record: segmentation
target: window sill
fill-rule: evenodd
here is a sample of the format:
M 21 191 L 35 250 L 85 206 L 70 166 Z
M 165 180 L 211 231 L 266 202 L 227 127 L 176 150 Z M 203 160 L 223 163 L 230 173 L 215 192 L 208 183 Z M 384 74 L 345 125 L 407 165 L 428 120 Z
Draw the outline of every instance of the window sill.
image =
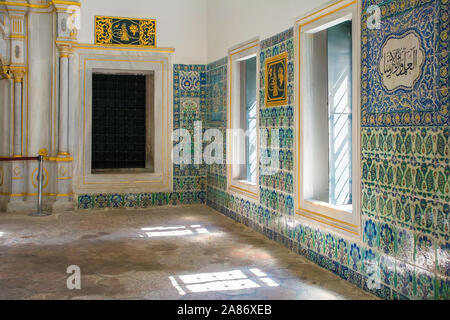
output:
M 255 187 L 257 186 L 256 183 L 252 183 L 247 181 L 248 180 L 233 180 L 241 184 L 244 184 L 249 186 L 250 187 Z
M 296 213 L 299 218 L 308 222 L 322 229 L 323 228 L 327 229 L 341 235 L 350 237 L 354 239 L 360 239 L 360 227 L 358 221 L 353 213 L 353 206 L 335 206 L 325 202 L 310 200 L 304 200 L 301 207 L 296 209 Z
M 130 168 L 128 169 L 93 169 L 92 172 L 93 175 L 104 174 L 137 174 L 141 173 L 150 174 L 154 173 L 154 170 L 149 168 Z
M 353 211 L 353 206 L 352 204 L 348 205 L 334 205 L 326 202 L 315 200 L 305 200 L 305 203 L 311 204 L 313 206 L 317 206 L 317 207 L 325 209 L 334 211 L 337 213 L 347 213 L 351 214 Z
M 232 180 L 229 186 L 228 185 L 228 190 L 233 193 L 237 194 L 249 199 L 258 201 L 259 199 L 259 190 L 258 185 L 247 182 L 249 181 L 241 180 Z

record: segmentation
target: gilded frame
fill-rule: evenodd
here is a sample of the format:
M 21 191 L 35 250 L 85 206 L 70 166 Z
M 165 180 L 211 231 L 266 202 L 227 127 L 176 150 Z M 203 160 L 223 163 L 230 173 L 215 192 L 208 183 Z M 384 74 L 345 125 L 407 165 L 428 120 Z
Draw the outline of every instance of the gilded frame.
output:
M 95 44 L 98 45 L 125 46 L 152 48 L 157 48 L 157 35 L 156 31 L 157 27 L 157 23 L 156 19 L 150 19 L 128 18 L 122 17 L 100 16 L 95 16 Z M 120 24 L 122 28 L 126 28 L 126 39 L 120 39 L 115 35 L 122 34 L 122 30 L 118 30 L 118 28 L 114 28 L 114 24 Z M 131 26 L 137 28 L 131 32 Z M 133 33 L 133 36 L 127 32 Z M 129 38 L 133 37 L 134 41 Z M 142 33 L 146 30 L 146 34 Z M 150 40 L 153 36 L 153 41 Z M 135 37 L 137 33 L 138 37 Z
M 287 84 L 288 78 L 287 73 L 288 55 L 287 51 L 276 56 L 269 58 L 265 61 L 265 94 L 266 100 L 265 107 L 282 106 L 288 104 L 288 88 Z M 279 66 L 280 64 L 283 65 L 284 74 L 283 76 L 283 80 L 284 88 L 278 88 L 278 74 L 270 76 L 269 69 L 275 66 Z M 270 87 L 270 83 L 273 83 L 274 80 L 277 85 L 277 91 L 280 89 L 285 93 L 280 97 L 272 97 L 272 94 L 268 94 L 272 91 Z M 278 67 L 277 70 L 281 70 Z

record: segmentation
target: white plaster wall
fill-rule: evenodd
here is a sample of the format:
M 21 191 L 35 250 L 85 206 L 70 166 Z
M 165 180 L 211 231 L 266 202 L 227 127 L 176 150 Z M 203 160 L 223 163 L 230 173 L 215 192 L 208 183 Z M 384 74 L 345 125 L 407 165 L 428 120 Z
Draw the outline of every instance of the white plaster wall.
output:
M 81 43 L 94 43 L 94 15 L 126 17 L 143 18 L 153 18 L 157 20 L 157 47 L 175 47 L 175 52 L 173 58 L 173 63 L 194 64 L 206 64 L 206 4 L 208 0 L 129 0 L 125 1 L 121 0 L 81 0 L 81 28 L 78 41 Z
M 296 19 L 316 8 L 330 1 L 328 0 L 207 0 L 207 58 L 208 64 L 227 55 L 229 48 L 258 36 L 263 40 L 294 26 Z

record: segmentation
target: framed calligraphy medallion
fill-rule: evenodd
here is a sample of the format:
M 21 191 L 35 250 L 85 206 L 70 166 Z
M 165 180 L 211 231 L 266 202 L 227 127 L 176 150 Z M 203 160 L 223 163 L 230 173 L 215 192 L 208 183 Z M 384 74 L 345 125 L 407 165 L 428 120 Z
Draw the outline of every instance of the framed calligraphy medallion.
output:
M 156 47 L 156 20 L 152 19 L 138 19 L 115 17 L 95 16 L 95 43 L 99 45 L 131 46 L 152 47 Z
M 265 70 L 266 84 L 265 88 L 266 104 L 267 107 L 276 106 L 281 106 L 287 104 L 288 87 L 287 82 L 287 60 L 288 56 L 287 51 L 281 54 L 266 60 Z
M 388 92 L 392 92 L 398 89 L 413 89 L 415 83 L 419 80 L 422 73 L 422 69 L 425 59 L 425 54 L 420 42 L 420 39 L 413 30 L 406 33 L 400 36 L 395 35 L 388 38 L 382 48 L 380 61 L 378 66 L 382 81 L 382 85 Z

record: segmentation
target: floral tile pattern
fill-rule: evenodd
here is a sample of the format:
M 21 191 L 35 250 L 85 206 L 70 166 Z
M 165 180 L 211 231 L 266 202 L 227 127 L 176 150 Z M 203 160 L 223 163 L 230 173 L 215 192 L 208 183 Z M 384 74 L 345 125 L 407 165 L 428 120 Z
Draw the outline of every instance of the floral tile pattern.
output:
M 449 0 L 362 0 L 361 69 L 361 210 L 363 235 L 360 241 L 351 241 L 340 236 L 299 222 L 294 217 L 295 96 L 294 89 L 296 62 L 294 56 L 294 30 L 290 29 L 260 42 L 260 95 L 259 126 L 267 135 L 269 141 L 277 138 L 280 146 L 261 151 L 269 154 L 277 152 L 280 160 L 278 175 L 260 175 L 260 201 L 254 202 L 227 193 L 226 165 L 174 165 L 174 193 L 109 194 L 78 195 L 78 209 L 111 208 L 147 208 L 153 206 L 198 203 L 204 203 L 236 221 L 245 225 L 340 276 L 350 282 L 384 299 L 450 299 L 450 239 L 449 222 L 450 200 L 449 57 Z M 195 121 L 202 120 L 204 129 L 213 128 L 225 132 L 227 125 L 227 91 L 228 57 L 206 65 L 174 65 L 174 128 L 186 127 L 189 131 Z M 399 36 L 411 31 L 418 37 L 424 53 L 424 63 L 419 77 L 413 87 L 389 91 L 383 86 L 378 64 L 383 46 L 391 36 Z M 288 53 L 288 100 L 286 106 L 266 107 L 264 93 L 265 81 L 264 60 L 284 52 Z M 369 30 L 365 22 L 369 16 L 365 9 L 374 3 L 381 7 L 382 21 L 380 30 Z M 271 129 L 278 129 L 278 136 L 272 136 Z
M 85 209 L 146 208 L 157 206 L 206 203 L 206 188 L 207 182 L 206 167 L 203 165 L 174 165 L 173 193 L 143 193 L 83 195 L 78 195 L 78 209 Z M 193 132 L 194 122 L 203 120 L 202 114 L 205 114 L 206 91 L 206 69 L 205 65 L 174 65 L 173 97 L 174 113 L 174 128 L 184 128 Z
M 294 197 L 293 169 L 290 163 L 294 150 L 294 118 L 293 91 L 288 105 L 275 108 L 265 108 L 263 91 L 261 97 L 259 121 L 261 129 L 266 129 L 270 142 L 270 128 L 282 129 L 279 138 L 280 149 L 267 152 L 279 152 L 281 172 L 277 175 L 260 177 L 261 200 L 257 203 L 250 203 L 250 210 L 246 211 L 246 225 L 326 268 L 352 283 L 385 299 L 449 299 L 449 268 L 450 136 L 448 108 L 449 104 L 449 61 L 448 57 L 449 5 L 448 0 L 363 0 L 362 29 L 361 41 L 362 45 L 361 140 L 362 177 L 361 208 L 363 234 L 361 242 L 351 242 L 338 236 L 300 223 L 291 216 L 285 199 Z M 411 30 L 417 34 L 424 49 L 424 67 L 419 79 L 413 88 L 389 92 L 383 89 L 376 62 L 386 39 L 393 35 L 400 35 Z M 217 165 L 208 169 L 207 188 L 207 205 L 237 221 L 242 221 L 242 199 L 226 192 L 226 167 Z M 289 30 L 261 42 L 261 65 L 269 57 L 287 51 L 290 57 L 293 48 L 293 29 Z M 365 23 L 368 16 L 365 9 L 374 4 L 380 5 L 382 16 L 382 30 L 369 30 Z M 226 115 L 226 104 L 209 98 L 208 106 Z M 226 68 L 226 57 L 207 66 L 208 76 L 217 68 Z M 225 70 L 218 78 L 208 78 L 208 87 L 218 81 L 226 85 L 227 75 Z M 220 129 L 226 129 L 226 119 L 214 126 Z M 295 60 L 291 57 L 289 70 L 295 70 Z M 263 71 L 260 75 L 260 84 L 263 89 L 265 80 Z
M 369 14 L 364 9 L 373 4 L 380 5 L 382 17 L 381 30 L 372 30 L 366 27 L 362 31 L 362 125 L 370 127 L 390 127 L 405 126 L 409 127 L 424 126 L 442 126 L 448 124 L 449 119 L 448 108 L 449 97 L 448 90 L 448 73 L 449 69 L 448 50 L 448 12 L 448 0 L 427 0 L 421 1 L 409 0 L 391 1 L 364 1 L 363 22 L 368 18 Z M 391 93 L 387 92 L 382 84 L 378 63 L 382 46 L 389 37 L 402 35 L 410 31 L 415 33 L 420 39 L 420 43 L 425 55 L 425 60 L 419 80 L 410 88 L 401 88 Z
M 78 210 L 93 209 L 106 209 L 127 208 L 131 209 L 148 208 L 155 206 L 177 205 L 198 204 L 202 204 L 206 202 L 206 191 L 190 191 L 188 192 L 156 193 L 124 194 L 105 195 L 99 194 L 86 195 L 78 196 Z

